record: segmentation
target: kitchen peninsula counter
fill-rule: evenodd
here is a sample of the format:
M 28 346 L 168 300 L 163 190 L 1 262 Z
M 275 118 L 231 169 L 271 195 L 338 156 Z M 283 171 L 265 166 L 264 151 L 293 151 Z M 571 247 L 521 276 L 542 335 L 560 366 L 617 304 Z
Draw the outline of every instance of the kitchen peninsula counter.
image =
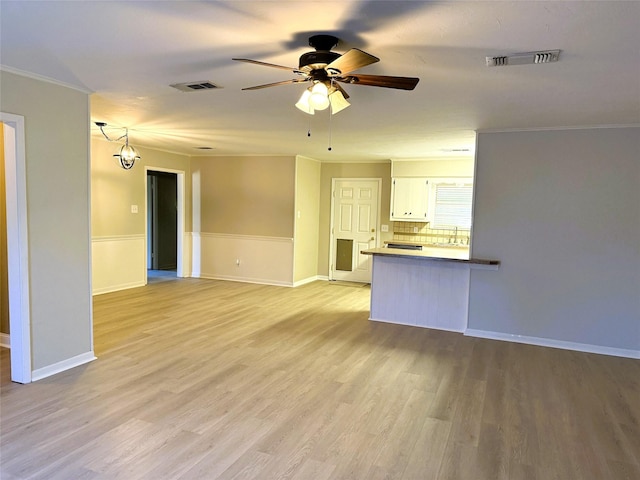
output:
M 498 268 L 500 262 L 496 260 L 487 260 L 483 259 L 469 258 L 468 249 L 452 247 L 423 246 L 421 250 L 414 250 L 398 248 L 384 247 L 374 248 L 361 251 L 362 254 L 373 255 L 379 255 L 433 260 L 437 261 L 458 262 L 476 265 L 483 265 Z
M 451 247 L 429 247 L 423 246 L 421 250 L 411 250 L 385 247 L 363 250 L 361 254 L 372 255 L 373 267 L 371 289 L 371 299 L 370 320 L 462 332 L 467 329 L 470 270 L 474 268 L 498 270 L 500 264 L 498 260 L 469 259 L 468 250 Z

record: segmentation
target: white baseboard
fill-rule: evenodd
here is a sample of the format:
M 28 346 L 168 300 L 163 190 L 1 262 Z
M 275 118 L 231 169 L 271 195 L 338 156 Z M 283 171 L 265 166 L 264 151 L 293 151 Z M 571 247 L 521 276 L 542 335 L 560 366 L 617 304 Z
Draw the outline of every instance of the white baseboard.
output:
M 294 286 L 290 283 L 276 281 L 268 279 L 252 278 L 246 277 L 208 274 L 209 273 L 201 273 L 197 278 L 217 280 L 233 281 L 237 282 L 246 283 L 280 286 L 285 286 L 290 287 Z
M 629 358 L 640 359 L 640 350 L 625 349 L 596 345 L 571 342 L 551 339 L 510 334 L 472 329 L 468 329 L 463 333 L 467 336 L 520 343 L 539 346 L 563 349 L 582 352 Z
M 296 287 L 311 283 L 318 280 L 322 280 L 322 278 L 316 275 L 317 276 L 312 276 L 305 279 L 294 282 L 293 286 Z
M 444 331 L 455 333 L 459 334 L 464 332 L 460 330 L 457 330 L 435 326 L 429 326 L 427 327 L 406 322 L 393 321 L 369 317 L 369 320 L 374 322 L 381 323 L 385 323 L 389 324 L 406 326 L 424 329 Z
M 50 376 L 93 361 L 97 358 L 92 350 L 91 351 L 47 366 L 32 371 L 32 381 L 36 381 Z
M 5 333 L 0 333 L 0 347 L 9 348 L 11 348 L 10 341 L 10 335 Z
M 107 287 L 99 289 L 94 289 L 93 294 L 94 296 L 123 290 L 140 287 L 145 286 L 145 282 L 133 282 L 119 285 L 114 285 Z

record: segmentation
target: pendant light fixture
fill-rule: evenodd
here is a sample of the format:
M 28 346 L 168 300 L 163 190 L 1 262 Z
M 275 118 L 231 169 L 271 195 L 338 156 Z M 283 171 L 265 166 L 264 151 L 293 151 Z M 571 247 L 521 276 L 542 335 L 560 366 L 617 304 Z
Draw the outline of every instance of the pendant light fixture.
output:
M 112 155 L 117 158 L 121 167 L 126 170 L 132 169 L 136 161 L 142 159 L 135 149 L 135 148 L 129 145 L 128 128 L 124 128 L 125 133 L 116 139 L 111 139 L 104 131 L 104 127 L 108 125 L 104 122 L 94 122 L 99 128 L 104 137 L 109 141 L 118 141 L 124 139 L 125 143 L 120 149 L 118 153 Z M 114 128 L 120 128 L 119 126 Z
M 117 157 L 122 168 L 127 170 L 132 168 L 137 160 L 141 158 L 133 147 L 129 145 L 128 133 L 128 129 L 126 129 L 125 138 L 125 145 L 123 145 L 118 153 L 113 156 Z

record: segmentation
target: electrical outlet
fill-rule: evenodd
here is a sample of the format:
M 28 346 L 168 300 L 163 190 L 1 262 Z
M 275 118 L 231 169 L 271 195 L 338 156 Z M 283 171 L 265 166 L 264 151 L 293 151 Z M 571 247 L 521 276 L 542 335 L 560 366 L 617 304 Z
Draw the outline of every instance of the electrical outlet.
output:
M 418 233 L 418 229 L 419 231 L 418 227 L 415 227 L 414 225 L 413 229 L 413 233 Z
M 240 260 L 238 259 L 236 259 L 236 265 L 239 266 L 240 266 Z
M 138 213 L 138 205 L 131 205 L 131 213 L 136 214 Z
M 384 232 L 388 232 L 389 230 L 389 226 L 385 224 L 382 224 L 381 227 L 381 231 Z

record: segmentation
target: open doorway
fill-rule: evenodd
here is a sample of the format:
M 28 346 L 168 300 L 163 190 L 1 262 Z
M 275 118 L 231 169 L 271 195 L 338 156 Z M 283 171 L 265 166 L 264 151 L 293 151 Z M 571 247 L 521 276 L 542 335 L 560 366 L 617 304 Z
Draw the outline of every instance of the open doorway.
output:
M 147 249 L 147 282 L 153 282 L 176 277 L 178 262 L 178 179 L 176 173 L 151 170 L 147 170 L 147 230 L 148 234 Z

